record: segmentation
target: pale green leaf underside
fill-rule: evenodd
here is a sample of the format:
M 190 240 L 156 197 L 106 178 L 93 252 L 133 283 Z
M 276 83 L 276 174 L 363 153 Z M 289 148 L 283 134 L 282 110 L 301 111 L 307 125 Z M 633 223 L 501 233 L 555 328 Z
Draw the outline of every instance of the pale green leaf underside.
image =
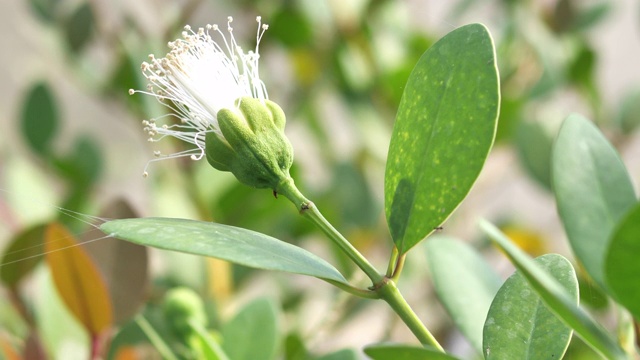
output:
M 492 303 L 484 325 L 483 344 L 485 359 L 505 360 L 516 359 L 529 360 L 548 359 L 562 359 L 571 339 L 572 330 L 550 311 L 525 278 L 520 272 L 515 272 L 501 287 Z M 558 281 L 566 291 L 573 303 L 577 306 L 578 302 L 578 284 L 575 272 L 570 262 L 565 258 L 556 254 L 547 254 L 535 259 L 536 263 Z
M 626 355 L 614 339 L 596 322 L 584 311 L 576 305 L 575 301 L 562 285 L 538 265 L 532 259 L 516 246 L 497 228 L 483 219 L 480 223 L 481 229 L 505 252 L 511 261 L 542 299 L 550 310 L 554 312 L 562 321 L 573 329 L 577 335 L 596 351 L 609 359 L 626 359 Z
M 260 269 L 281 271 L 312 276 L 328 280 L 346 283 L 344 277 L 331 265 L 317 256 L 303 249 L 260 233 L 244 229 L 220 224 L 183 219 L 165 218 L 135 218 L 109 221 L 101 225 L 101 231 L 120 239 L 147 246 L 193 254 L 213 257 L 229 261 L 237 264 Z
M 599 285 L 604 287 L 604 259 L 613 228 L 622 216 L 636 201 L 635 192 L 627 171 L 617 152 L 597 128 L 588 120 L 574 113 L 566 119 L 561 127 L 552 155 L 552 179 L 559 214 L 564 225 L 571 246 L 576 256 L 590 275 Z
M 432 276 L 436 293 L 457 327 L 479 354 L 482 353 L 482 332 L 487 313 L 494 297 L 502 283 L 501 279 L 480 255 L 477 251 L 465 243 L 444 237 L 435 236 L 426 243 L 428 265 Z
M 389 149 L 385 178 L 385 211 L 393 241 L 401 253 L 405 253 L 429 234 L 447 219 L 468 193 L 479 174 L 494 140 L 500 99 L 498 75 L 493 41 L 485 26 L 478 24 L 470 24 L 457 29 L 446 35 L 425 52 L 410 75 L 398 110 Z

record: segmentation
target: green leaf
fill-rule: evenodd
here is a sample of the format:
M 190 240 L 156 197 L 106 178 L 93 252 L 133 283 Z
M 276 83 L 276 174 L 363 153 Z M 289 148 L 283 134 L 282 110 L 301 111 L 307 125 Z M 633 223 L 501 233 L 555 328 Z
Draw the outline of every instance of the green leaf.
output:
M 59 8 L 61 1 L 59 0 L 29 0 L 32 9 L 39 18 L 44 22 L 49 23 L 53 23 L 56 19 Z
M 459 330 L 467 338 L 478 353 L 482 353 L 482 330 L 491 302 L 503 281 L 480 255 L 470 246 L 462 242 L 439 236 L 433 238 L 426 244 L 429 268 L 432 275 L 436 293 Z
M 406 345 L 384 344 L 375 344 L 364 349 L 365 354 L 374 360 L 457 360 L 458 358 L 444 353 L 429 347 L 417 347 Z
M 17 234 L 6 249 L 0 261 L 0 280 L 7 286 L 12 287 L 16 286 L 24 276 L 28 274 L 39 264 L 43 257 L 44 249 L 44 233 L 46 226 L 45 224 L 40 224 L 25 230 Z
M 634 189 L 626 169 L 618 154 L 601 133 L 591 122 L 579 115 L 573 114 L 566 119 L 561 127 L 552 155 L 552 179 L 559 214 L 563 223 L 571 246 L 576 256 L 596 283 L 604 287 L 604 259 L 612 229 L 621 217 L 636 201 Z
M 103 159 L 99 148 L 93 139 L 85 135 L 82 135 L 75 139 L 71 153 L 64 158 L 60 160 L 55 164 L 68 179 L 78 187 L 88 187 L 99 179 L 103 166 Z
M 75 53 L 79 52 L 86 46 L 94 32 L 94 26 L 95 20 L 92 8 L 90 2 L 85 2 L 76 8 L 74 12 L 68 17 L 64 23 L 64 27 L 67 43 L 71 51 Z
M 638 254 L 640 254 L 640 204 L 636 204 L 636 206 L 624 217 L 615 230 L 612 237 L 609 248 L 605 257 L 605 269 L 606 279 L 608 287 L 618 302 L 629 310 L 639 322 L 640 320 L 640 281 L 640 263 L 638 260 Z
M 214 257 L 250 267 L 268 270 L 276 270 L 312 276 L 327 280 L 347 283 L 343 276 L 331 265 L 324 260 L 305 250 L 263 234 L 240 228 L 220 224 L 183 219 L 161 218 L 135 218 L 109 221 L 101 225 L 102 231 L 115 237 L 142 245 L 193 254 Z
M 542 299 L 549 309 L 553 312 L 593 349 L 608 359 L 626 359 L 626 355 L 614 339 L 596 322 L 585 312 L 576 305 L 574 300 L 560 284 L 547 272 L 540 268 L 532 259 L 516 246 L 497 228 L 486 220 L 480 220 L 480 228 L 504 251 L 511 261 Z
M 454 30 L 436 43 L 423 54 L 409 78 L 397 114 L 390 145 L 385 176 L 385 211 L 393 240 L 401 254 L 405 253 L 429 234 L 447 219 L 468 193 L 479 174 L 494 140 L 500 99 L 498 77 L 493 40 L 485 26 L 478 24 L 470 24 Z
M 534 180 L 547 189 L 551 190 L 551 158 L 553 143 L 555 139 L 560 125 L 558 122 L 540 121 L 520 121 L 517 126 L 515 143 L 522 164 Z
M 517 271 L 501 287 L 492 303 L 484 326 L 483 345 L 485 359 L 561 359 L 566 351 L 571 339 L 572 330 L 567 326 L 549 310 L 522 274 Z M 565 258 L 556 254 L 547 254 L 535 259 L 536 263 L 558 281 L 566 291 L 574 305 L 578 305 L 578 284 L 575 272 L 570 262 Z
M 34 85 L 29 91 L 27 95 L 22 109 L 21 126 L 22 133 L 26 141 L 33 150 L 40 155 L 46 155 L 49 150 L 50 145 L 57 132 L 58 124 L 58 112 L 53 95 L 49 87 L 46 83 L 42 82 Z
M 231 321 L 222 327 L 223 348 L 229 359 L 236 360 L 250 360 L 259 359 L 268 360 L 274 358 L 278 336 L 277 316 L 275 307 L 268 299 L 258 299 L 244 307 Z
M 358 357 L 355 351 L 350 349 L 342 349 L 319 357 L 315 360 L 358 360 Z

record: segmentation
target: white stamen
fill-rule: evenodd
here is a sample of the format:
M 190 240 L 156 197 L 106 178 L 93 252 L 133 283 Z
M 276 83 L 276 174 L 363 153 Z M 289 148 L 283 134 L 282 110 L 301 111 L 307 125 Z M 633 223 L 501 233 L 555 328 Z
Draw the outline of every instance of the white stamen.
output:
M 258 74 L 259 44 L 268 25 L 261 22 L 259 15 L 256 19 L 258 24 L 255 50 L 245 53 L 236 42 L 231 25 L 233 18 L 228 16 L 227 28 L 228 35 L 224 34 L 216 24 L 209 24 L 195 32 L 187 24 L 182 33 L 182 38 L 168 43 L 170 51 L 164 58 L 157 58 L 151 53 L 148 61 L 142 63 L 141 68 L 143 74 L 149 82 L 145 91 L 130 89 L 129 94 L 141 93 L 155 97 L 158 101 L 170 109 L 179 120 L 179 124 L 155 124 L 155 120 L 143 121 L 144 130 L 150 137 L 149 142 L 158 141 L 166 136 L 171 136 L 195 145 L 194 149 L 166 156 L 155 153 L 158 158 L 149 161 L 186 156 L 198 161 L 205 156 L 205 137 L 207 133 L 214 133 L 224 140 L 217 121 L 217 114 L 220 109 L 237 107 L 236 99 L 247 96 L 262 100 L 268 99 L 267 91 Z M 222 46 L 212 39 L 212 32 L 220 37 Z

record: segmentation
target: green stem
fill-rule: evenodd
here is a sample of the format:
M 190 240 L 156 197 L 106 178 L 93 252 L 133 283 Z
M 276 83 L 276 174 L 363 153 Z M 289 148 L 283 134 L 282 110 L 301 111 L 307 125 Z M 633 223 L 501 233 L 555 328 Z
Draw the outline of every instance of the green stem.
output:
M 394 246 L 392 250 L 392 254 L 391 254 L 386 274 L 386 277 L 392 277 L 396 268 L 399 252 L 396 246 Z
M 204 347 L 203 357 L 210 360 L 230 360 L 226 354 L 220 346 L 211 336 L 203 326 L 199 322 L 192 320 L 188 320 L 189 325 L 198 336 L 198 339 Z
M 377 292 L 370 290 L 366 290 L 357 288 L 345 283 L 332 280 L 324 279 L 324 280 L 346 292 L 359 297 L 370 299 L 379 299 L 382 297 Z
M 300 212 L 303 215 L 309 219 L 317 226 L 366 274 L 374 284 L 380 283 L 384 278 L 353 245 L 338 232 L 324 217 L 313 203 L 302 195 L 295 185 L 292 179 L 288 178 L 281 182 L 275 192 L 283 195 L 293 202 Z
M 146 319 L 143 315 L 140 314 L 135 317 L 136 324 L 140 327 L 144 334 L 148 337 L 150 341 L 156 349 L 159 352 L 163 359 L 174 360 L 178 360 L 169 347 Z
M 398 281 L 404 265 L 406 257 L 406 253 L 398 257 L 396 264 L 396 266 L 391 277 L 391 281 L 392 279 L 396 284 Z
M 431 346 L 440 351 L 444 352 L 443 348 L 416 315 L 401 294 L 393 280 L 386 278 L 376 290 L 382 297 L 400 317 L 422 344 Z

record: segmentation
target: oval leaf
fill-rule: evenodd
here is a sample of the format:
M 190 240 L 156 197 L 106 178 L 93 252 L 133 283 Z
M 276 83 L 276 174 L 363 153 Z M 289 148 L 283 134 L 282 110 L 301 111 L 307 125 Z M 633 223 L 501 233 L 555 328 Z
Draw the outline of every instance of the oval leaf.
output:
M 578 336 L 584 340 L 587 345 L 606 358 L 611 359 L 627 359 L 625 353 L 611 336 L 583 310 L 577 306 L 572 298 L 562 286 L 548 273 L 542 269 L 527 255 L 517 247 L 497 228 L 483 219 L 480 223 L 481 229 L 504 251 L 511 261 L 542 299 L 550 310 L 554 312 L 561 320 L 572 328 Z
M 72 313 L 87 330 L 91 334 L 95 336 L 100 334 L 110 326 L 112 321 L 112 309 L 107 288 L 95 264 L 74 238 L 62 225 L 54 223 L 46 229 L 45 241 L 46 258 L 56 287 L 62 299 Z
M 22 110 L 21 127 L 22 133 L 26 141 L 33 150 L 42 156 L 49 151 L 50 144 L 56 134 L 58 126 L 58 114 L 54 98 L 49 86 L 45 83 L 38 83 L 32 87 L 26 97 Z
M 136 218 L 109 221 L 101 225 L 101 230 L 117 238 L 147 246 L 193 254 L 213 257 L 250 267 L 268 270 L 275 270 L 312 276 L 327 280 L 347 283 L 343 276 L 331 265 L 324 260 L 303 249 L 260 233 L 244 229 L 220 224 L 183 219 L 163 218 Z
M 405 345 L 383 344 L 378 344 L 369 346 L 364 349 L 365 354 L 374 360 L 457 360 L 458 358 L 444 353 L 429 347 L 417 347 Z
M 424 53 L 409 77 L 398 111 L 389 150 L 385 176 L 385 212 L 393 240 L 402 255 L 432 232 L 447 219 L 468 193 L 479 174 L 494 140 L 499 106 L 499 84 L 493 40 L 485 26 L 478 24 L 471 24 L 457 29 L 445 36 Z
M 548 309 L 542 300 L 531 287 L 524 276 L 517 271 L 501 287 L 492 303 L 484 326 L 483 345 L 485 359 L 562 359 L 571 339 L 572 330 L 567 326 Z M 535 259 L 536 263 L 545 270 L 562 285 L 573 302 L 577 307 L 578 301 L 578 281 L 574 270 L 568 259 L 556 254 L 547 254 Z
M 640 263 L 638 260 L 638 254 L 640 254 L 640 204 L 637 204 L 620 223 L 614 232 L 610 244 L 610 246 L 605 258 L 605 269 L 607 284 L 617 301 L 628 309 L 639 322 L 640 320 L 640 281 Z
M 274 358 L 278 336 L 277 316 L 275 307 L 271 302 L 266 299 L 259 299 L 245 306 L 229 323 L 222 327 L 223 347 L 224 351 L 232 360 L 250 360 L 259 359 L 268 360 Z
M 92 7 L 90 2 L 85 2 L 78 6 L 75 10 L 63 23 L 68 46 L 72 52 L 76 53 L 82 50 L 88 43 L 94 33 L 95 20 Z
M 433 279 L 435 290 L 457 327 L 479 353 L 482 353 L 482 334 L 484 324 L 491 302 L 503 281 L 480 255 L 468 245 L 456 240 L 438 236 L 430 240 L 426 245 L 429 266 Z
M 634 189 L 626 169 L 616 151 L 597 128 L 588 120 L 574 113 L 566 119 L 561 127 L 552 155 L 552 163 L 553 185 L 559 214 L 563 223 L 573 251 L 586 270 L 596 283 L 604 287 L 604 259 L 612 230 L 618 221 L 636 201 Z

